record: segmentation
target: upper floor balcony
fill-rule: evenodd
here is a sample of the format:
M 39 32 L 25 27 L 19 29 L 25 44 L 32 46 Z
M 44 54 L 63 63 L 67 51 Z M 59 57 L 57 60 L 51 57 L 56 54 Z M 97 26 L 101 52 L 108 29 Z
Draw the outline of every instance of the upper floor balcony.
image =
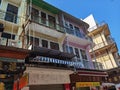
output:
M 111 47 L 111 44 L 112 46 L 115 42 L 113 38 L 106 38 L 106 41 L 104 41 L 100 43 L 95 44 L 93 48 L 94 51 L 100 49 L 98 50 L 103 49 L 106 48 L 104 49 Z M 92 50 L 89 51 L 92 52 Z
M 88 28 L 89 34 L 88 32 L 89 37 L 90 35 L 91 37 L 100 33 L 103 32 L 105 36 L 111 35 L 110 34 L 109 28 L 107 24 L 108 23 L 105 23 L 104 21 L 90 28 Z
M 63 26 L 58 24 L 58 23 L 55 22 L 55 18 L 51 17 L 50 17 L 47 19 L 39 16 L 33 15 L 32 14 L 31 19 L 30 21 L 32 22 L 30 23 L 27 25 L 26 24 L 25 30 L 26 28 L 26 32 L 29 28 L 32 32 L 33 30 L 33 34 L 35 32 L 43 34 L 56 38 L 62 38 L 65 32 L 64 31 L 64 27 Z
M 67 33 L 66 34 L 67 37 L 66 42 L 70 43 L 68 42 L 72 43 L 70 42 L 83 46 L 85 46 L 93 44 L 92 40 L 87 36 L 83 35 L 77 36 L 75 34 L 71 34 Z

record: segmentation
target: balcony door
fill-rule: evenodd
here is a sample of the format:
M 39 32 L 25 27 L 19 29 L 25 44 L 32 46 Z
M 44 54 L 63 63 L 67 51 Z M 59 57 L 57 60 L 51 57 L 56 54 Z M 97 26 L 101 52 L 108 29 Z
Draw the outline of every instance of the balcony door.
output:
M 8 4 L 5 17 L 5 20 L 12 22 L 17 23 L 17 17 L 18 11 L 18 7 L 14 6 L 15 5 Z

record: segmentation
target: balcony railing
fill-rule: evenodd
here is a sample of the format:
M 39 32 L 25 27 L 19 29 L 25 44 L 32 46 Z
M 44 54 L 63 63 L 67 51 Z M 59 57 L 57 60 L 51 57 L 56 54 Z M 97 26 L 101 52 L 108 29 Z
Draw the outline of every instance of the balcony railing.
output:
M 102 63 L 98 62 L 93 62 L 94 68 L 98 70 L 103 70 L 103 67 Z
M 31 17 L 32 21 L 39 24 L 47 27 L 61 32 L 65 32 L 64 29 L 63 25 L 61 25 L 57 23 L 51 21 L 45 18 L 39 17 L 41 16 L 32 15 Z
M 102 22 L 88 29 L 89 33 L 90 32 L 106 24 L 103 20 Z
M 103 42 L 96 44 L 93 48 L 93 50 L 96 50 L 106 46 L 114 43 L 114 39 L 112 37 L 111 40 L 107 40 Z
M 41 16 L 32 15 L 31 17 L 32 21 L 39 24 L 47 27 L 58 31 L 63 32 L 74 35 L 74 36 L 85 39 L 90 40 L 87 36 L 87 39 L 84 34 L 79 32 L 77 32 L 74 30 L 59 24 L 48 20 L 48 19 L 40 17 Z

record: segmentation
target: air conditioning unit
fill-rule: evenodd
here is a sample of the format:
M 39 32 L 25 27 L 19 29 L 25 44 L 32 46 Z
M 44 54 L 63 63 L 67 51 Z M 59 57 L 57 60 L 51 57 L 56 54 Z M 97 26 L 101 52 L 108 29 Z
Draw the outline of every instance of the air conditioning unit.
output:
M 3 32 L 4 28 L 4 26 L 1 22 L 0 24 L 0 32 Z
M 22 42 L 20 40 L 16 40 L 8 39 L 8 46 L 15 47 L 22 48 Z
M 6 46 L 7 40 L 7 38 L 0 37 L 0 45 L 2 45 Z

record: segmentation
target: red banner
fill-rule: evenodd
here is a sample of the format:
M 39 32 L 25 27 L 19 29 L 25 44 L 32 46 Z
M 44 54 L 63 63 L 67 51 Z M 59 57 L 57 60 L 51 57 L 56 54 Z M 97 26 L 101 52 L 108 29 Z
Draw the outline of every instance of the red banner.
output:
M 28 83 L 28 74 L 25 74 L 19 81 L 19 89 L 21 89 L 27 85 Z
M 18 85 L 18 81 L 15 81 L 14 83 L 13 90 L 19 90 L 17 89 Z
M 28 83 L 28 74 L 23 75 L 21 78 L 19 78 L 21 79 L 14 82 L 13 90 L 18 90 L 18 86 L 20 90 L 21 89 L 27 85 Z

